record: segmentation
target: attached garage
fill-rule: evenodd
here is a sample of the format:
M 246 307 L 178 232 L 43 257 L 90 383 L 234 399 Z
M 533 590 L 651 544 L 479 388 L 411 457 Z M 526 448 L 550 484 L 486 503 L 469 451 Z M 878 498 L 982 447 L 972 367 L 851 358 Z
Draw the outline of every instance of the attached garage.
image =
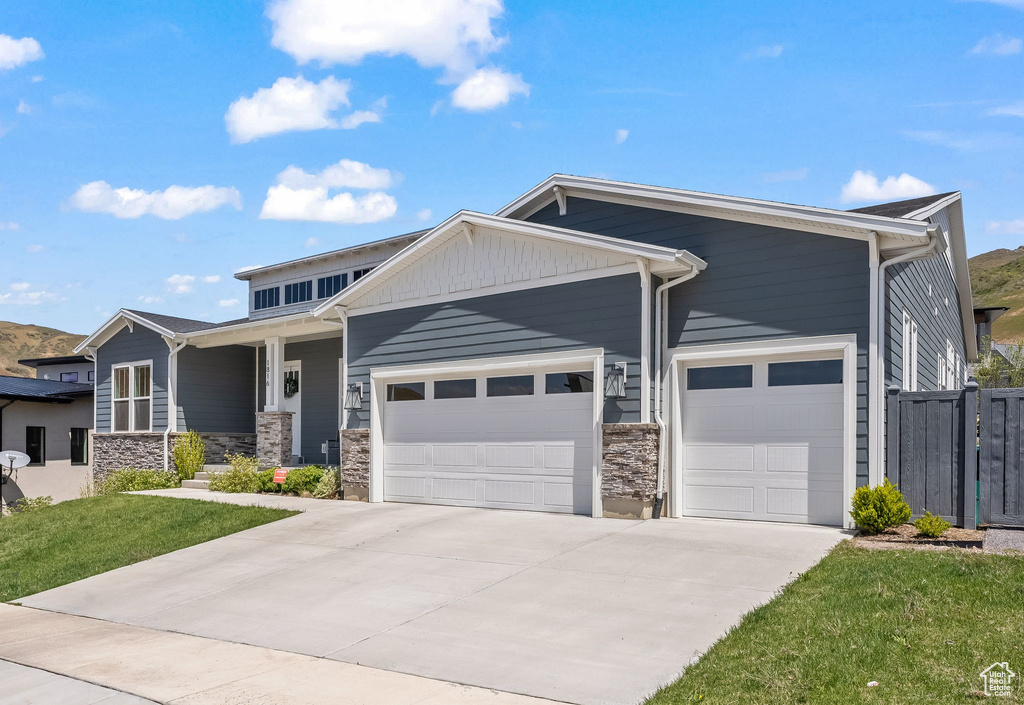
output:
M 390 375 L 378 385 L 381 427 L 383 500 L 393 501 L 585 514 L 592 514 L 595 458 L 595 376 L 592 362 L 481 370 L 464 369 L 456 372 Z
M 681 448 L 678 454 L 681 485 L 678 496 L 681 515 L 835 525 L 844 524 L 850 462 L 850 434 L 848 364 L 841 351 L 752 357 L 702 358 L 680 362 L 678 375 Z

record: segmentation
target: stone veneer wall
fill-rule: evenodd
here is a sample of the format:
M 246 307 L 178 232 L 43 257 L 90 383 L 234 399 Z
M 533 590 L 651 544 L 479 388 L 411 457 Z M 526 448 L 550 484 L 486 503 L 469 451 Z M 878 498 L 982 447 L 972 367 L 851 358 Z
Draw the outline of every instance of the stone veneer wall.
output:
M 104 479 L 113 470 L 128 467 L 162 469 L 164 460 L 163 453 L 163 433 L 93 433 L 92 438 L 93 481 Z M 206 445 L 206 464 L 225 464 L 227 453 L 254 455 L 256 450 L 256 435 L 248 433 L 199 432 Z M 170 433 L 167 446 L 172 450 L 176 439 L 185 434 L 181 433 Z M 169 460 L 169 469 L 176 470 L 172 455 Z
M 279 411 L 257 412 L 257 455 L 263 467 L 278 467 L 291 465 L 293 440 L 292 419 L 294 412 Z
M 342 429 L 341 434 L 341 475 L 342 497 L 347 500 L 368 501 L 369 493 L 370 449 L 370 436 L 369 429 Z
M 659 431 L 657 424 L 631 423 L 602 425 L 602 482 L 603 514 L 608 517 L 644 519 L 651 517 L 657 488 L 657 470 Z

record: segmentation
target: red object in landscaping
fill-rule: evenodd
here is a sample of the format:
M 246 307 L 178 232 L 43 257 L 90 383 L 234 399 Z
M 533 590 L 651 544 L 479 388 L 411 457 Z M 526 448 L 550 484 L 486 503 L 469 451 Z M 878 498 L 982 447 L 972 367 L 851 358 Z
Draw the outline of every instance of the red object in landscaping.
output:
M 284 482 L 288 474 L 289 470 L 285 468 L 277 468 L 274 473 L 273 482 L 279 484 Z

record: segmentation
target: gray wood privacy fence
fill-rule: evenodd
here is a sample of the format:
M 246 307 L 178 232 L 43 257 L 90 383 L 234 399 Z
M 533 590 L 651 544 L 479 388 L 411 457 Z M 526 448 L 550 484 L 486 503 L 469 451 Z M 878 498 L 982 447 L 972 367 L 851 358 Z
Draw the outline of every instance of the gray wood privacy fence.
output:
M 886 448 L 886 476 L 903 494 L 916 517 L 927 511 L 940 516 L 957 525 L 972 528 L 976 527 L 977 433 L 978 385 L 969 382 L 965 390 L 918 392 L 904 392 L 895 386 L 889 387 Z
M 1020 428 L 1024 418 L 1024 388 L 1007 389 L 985 389 L 980 394 L 980 442 L 979 455 L 980 521 L 986 524 L 1020 526 L 1024 525 L 1024 434 Z

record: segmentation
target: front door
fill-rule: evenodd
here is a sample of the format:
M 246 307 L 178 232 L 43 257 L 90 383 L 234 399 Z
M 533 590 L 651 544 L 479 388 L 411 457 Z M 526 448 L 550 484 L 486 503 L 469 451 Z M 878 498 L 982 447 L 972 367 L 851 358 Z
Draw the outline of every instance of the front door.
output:
M 302 387 L 301 374 L 301 361 L 286 361 L 284 367 L 284 386 L 282 398 L 283 399 L 282 410 L 294 412 L 292 419 L 292 446 L 291 455 L 296 456 L 301 456 L 301 391 Z

